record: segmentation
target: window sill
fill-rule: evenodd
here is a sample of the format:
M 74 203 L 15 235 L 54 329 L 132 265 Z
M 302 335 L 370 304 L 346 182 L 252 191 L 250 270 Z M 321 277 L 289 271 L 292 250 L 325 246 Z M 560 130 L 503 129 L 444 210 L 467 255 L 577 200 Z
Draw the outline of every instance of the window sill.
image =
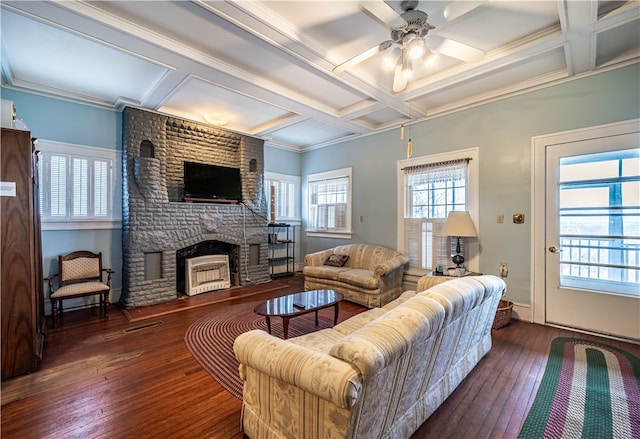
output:
M 352 239 L 352 232 L 327 232 L 325 231 L 319 232 L 307 230 L 306 233 L 308 237 L 331 238 L 340 239 Z
M 115 219 L 113 220 L 98 220 L 76 221 L 49 221 L 41 220 L 41 230 L 45 231 L 58 230 L 97 230 L 122 229 L 122 219 Z

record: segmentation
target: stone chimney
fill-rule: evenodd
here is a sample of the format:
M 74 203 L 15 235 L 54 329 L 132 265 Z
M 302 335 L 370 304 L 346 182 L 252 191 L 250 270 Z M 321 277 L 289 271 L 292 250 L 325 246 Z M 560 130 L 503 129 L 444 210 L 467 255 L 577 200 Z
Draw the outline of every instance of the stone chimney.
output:
M 127 107 L 123 112 L 123 287 L 120 303 L 128 308 L 174 300 L 184 292 L 185 259 L 210 254 L 228 254 L 230 259 L 231 287 L 258 283 L 269 279 L 266 230 L 267 203 L 263 188 L 264 180 L 264 144 L 263 140 L 223 130 L 219 128 L 143 110 Z M 184 201 L 183 162 L 188 161 L 239 168 L 242 182 L 242 204 L 197 203 Z

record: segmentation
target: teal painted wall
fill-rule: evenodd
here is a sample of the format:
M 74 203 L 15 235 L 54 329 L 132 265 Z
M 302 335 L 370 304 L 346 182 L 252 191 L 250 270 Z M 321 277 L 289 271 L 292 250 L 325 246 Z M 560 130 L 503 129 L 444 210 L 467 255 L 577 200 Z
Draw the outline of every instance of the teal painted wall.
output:
M 2 99 L 13 101 L 17 111 L 17 117 L 23 119 L 28 126 L 33 137 L 43 139 L 81 145 L 87 145 L 122 151 L 121 116 L 119 112 L 69 102 L 3 88 L 1 95 Z M 112 300 L 116 301 L 119 297 L 122 282 L 121 278 L 122 256 L 121 228 L 110 230 L 43 230 L 42 235 L 43 268 L 44 276 L 57 273 L 57 256 L 74 250 L 83 249 L 103 253 L 103 266 L 116 270 L 112 282 Z M 65 309 L 84 305 L 84 300 L 93 300 L 92 298 L 65 301 Z M 46 305 L 47 314 L 51 313 L 48 299 Z M 48 298 L 48 287 L 45 286 L 45 294 Z
M 507 280 L 510 299 L 522 304 L 530 304 L 531 258 L 531 137 L 636 118 L 640 118 L 640 64 L 630 66 L 591 76 L 427 120 L 407 127 L 406 135 L 413 138 L 413 157 L 473 147 L 479 147 L 480 185 L 480 271 L 496 275 L 500 261 L 508 261 L 510 271 Z M 301 153 L 265 147 L 265 171 L 302 176 L 303 187 L 306 174 L 353 166 L 353 242 L 369 242 L 396 248 L 396 162 L 406 157 L 405 144 L 400 140 L 398 129 L 316 150 Z M 18 114 L 29 126 L 34 136 L 49 140 L 121 149 L 121 113 L 2 88 L 2 98 L 14 101 Z M 52 260 L 57 255 L 80 247 L 104 251 L 106 259 L 117 272 L 113 288 L 121 287 L 121 229 L 86 231 L 43 231 L 43 254 L 46 274 L 53 271 Z M 341 244 L 347 241 L 322 238 L 308 238 L 301 233 L 300 255 Z M 511 222 L 512 213 L 525 213 L 526 223 L 518 226 Z M 505 224 L 496 224 L 497 213 L 505 214 Z
M 531 261 L 532 246 L 531 241 L 531 137 L 616 122 L 640 117 L 640 64 L 630 66 L 568 82 L 420 122 L 406 128 L 404 136 L 413 138 L 413 157 L 475 147 L 479 148 L 480 210 L 479 238 L 480 242 L 480 272 L 497 275 L 501 260 L 509 264 L 508 289 L 510 299 L 519 304 L 530 304 Z M 305 153 L 302 157 L 302 175 L 350 166 L 353 170 L 353 242 L 370 242 L 396 248 L 396 232 L 396 162 L 406 157 L 406 142 L 401 142 L 398 129 Z M 340 239 L 302 238 L 302 254 L 349 242 Z M 513 213 L 525 213 L 526 222 L 521 225 L 512 224 Z M 497 225 L 496 214 L 505 214 L 505 222 Z
M 276 173 L 298 176 L 301 175 L 301 153 L 266 146 L 264 154 L 265 170 Z

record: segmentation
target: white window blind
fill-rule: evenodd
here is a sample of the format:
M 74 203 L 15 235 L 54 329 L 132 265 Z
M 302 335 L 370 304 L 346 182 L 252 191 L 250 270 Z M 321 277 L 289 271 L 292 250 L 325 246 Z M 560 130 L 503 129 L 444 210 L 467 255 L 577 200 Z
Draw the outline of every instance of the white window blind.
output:
M 94 163 L 94 194 L 93 198 L 94 202 L 94 215 L 97 217 L 106 217 L 108 213 L 109 188 L 108 183 L 108 163 L 103 160 L 96 160 Z
M 49 158 L 41 157 L 39 163 L 41 167 L 39 173 L 41 181 L 40 188 L 40 206 L 44 209 L 43 195 L 45 186 L 49 186 L 48 196 L 49 194 L 48 213 L 53 217 L 65 217 L 67 210 L 67 184 L 66 180 L 67 174 L 68 160 L 68 156 L 51 155 Z M 50 166 L 44 166 L 49 172 L 46 173 L 49 181 L 46 181 L 45 174 L 42 170 L 42 165 L 46 163 Z
M 351 168 L 323 173 L 308 175 L 308 217 L 307 232 L 346 234 L 351 234 Z
M 468 159 L 450 161 L 411 166 L 402 169 L 404 184 L 404 247 L 410 260 L 409 267 L 427 270 L 434 270 L 437 265 L 449 266 L 451 250 L 448 238 L 440 233 L 449 212 L 455 210 L 467 210 Z
M 73 166 L 73 185 L 71 189 L 73 193 L 73 216 L 80 217 L 87 217 L 88 213 L 88 187 L 89 181 L 88 160 L 86 159 L 72 158 Z
M 119 221 L 119 209 L 114 209 L 116 194 L 117 171 L 116 166 L 118 154 L 114 151 L 100 148 L 86 147 L 39 140 L 38 147 L 40 151 L 38 163 L 40 182 L 39 197 L 43 228 L 68 228 L 60 225 L 76 223 L 76 227 L 83 222 L 91 222 L 93 227 L 97 226 L 96 221 Z M 105 227 L 112 227 L 106 223 Z
M 265 195 L 267 200 L 268 210 L 268 217 L 271 218 L 271 188 L 273 187 L 275 202 L 275 216 L 278 221 L 300 221 L 299 211 L 300 187 L 300 177 L 298 176 L 265 172 Z

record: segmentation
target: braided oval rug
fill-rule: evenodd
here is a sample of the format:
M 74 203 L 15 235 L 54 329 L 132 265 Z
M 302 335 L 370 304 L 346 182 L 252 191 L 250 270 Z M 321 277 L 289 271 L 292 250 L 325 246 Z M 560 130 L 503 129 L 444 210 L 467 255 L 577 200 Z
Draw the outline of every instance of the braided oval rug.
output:
M 224 388 L 237 398 L 242 400 L 242 382 L 238 373 L 239 364 L 235 357 L 233 350 L 233 344 L 236 337 L 245 332 L 255 329 L 267 330 L 265 317 L 255 314 L 253 310 L 260 301 L 255 301 L 236 305 L 215 311 L 199 319 L 190 326 L 185 335 L 185 341 L 190 351 L 194 357 L 211 376 Z M 313 312 L 290 319 L 288 333 L 289 338 L 295 337 L 333 326 L 333 308 L 319 310 L 319 325 L 315 327 L 315 317 Z M 283 339 L 282 319 L 274 316 L 271 320 L 272 334 Z M 339 314 L 339 322 L 350 318 L 353 314 L 341 308 Z
M 519 438 L 524 439 L 553 438 L 601 438 L 640 439 L 640 358 L 616 347 L 587 340 L 571 338 L 557 338 L 552 341 L 549 357 L 542 380 L 531 409 L 520 432 Z

